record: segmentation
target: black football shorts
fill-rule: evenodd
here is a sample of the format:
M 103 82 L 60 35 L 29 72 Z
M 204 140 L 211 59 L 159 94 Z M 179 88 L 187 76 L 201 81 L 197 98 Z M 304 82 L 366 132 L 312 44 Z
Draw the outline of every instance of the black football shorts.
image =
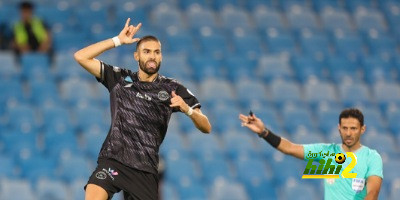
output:
M 94 184 L 99 186 L 106 190 L 108 194 L 108 199 L 111 199 L 114 194 L 123 191 L 125 200 L 158 200 L 158 176 L 154 174 L 142 171 L 128 167 L 115 160 L 111 159 L 99 159 L 97 167 L 90 177 L 87 184 Z

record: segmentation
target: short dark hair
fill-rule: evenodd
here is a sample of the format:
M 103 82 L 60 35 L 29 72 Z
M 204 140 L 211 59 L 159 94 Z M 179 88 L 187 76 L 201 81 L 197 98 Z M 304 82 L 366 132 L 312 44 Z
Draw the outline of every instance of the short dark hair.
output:
M 160 42 L 158 38 L 152 35 L 147 35 L 143 37 L 137 42 L 136 47 L 136 51 L 137 51 L 139 47 L 142 42 L 151 41 L 155 41 Z
M 359 122 L 362 127 L 364 124 L 364 116 L 362 112 L 359 109 L 355 108 L 347 108 L 349 109 L 345 109 L 340 113 L 339 120 L 339 124 L 341 124 L 341 119 L 346 118 L 356 118 Z
M 33 10 L 34 8 L 34 4 L 32 2 L 28 1 L 23 1 L 19 4 L 19 8 L 22 10 L 23 9 L 28 9 Z

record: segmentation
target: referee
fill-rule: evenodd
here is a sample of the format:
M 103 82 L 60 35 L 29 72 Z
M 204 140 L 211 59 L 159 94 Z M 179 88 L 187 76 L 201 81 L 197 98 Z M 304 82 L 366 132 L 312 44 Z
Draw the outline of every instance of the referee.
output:
M 290 141 L 275 134 L 266 128 L 263 122 L 252 113 L 248 116 L 242 114 L 238 115 L 243 125 L 256 133 L 272 146 L 283 153 L 293 156 L 297 158 L 307 160 L 307 154 L 311 153 L 324 152 L 341 153 L 352 152 L 357 156 L 357 163 L 351 172 L 357 174 L 356 178 L 324 179 L 324 185 L 325 189 L 324 194 L 326 200 L 369 199 L 378 199 L 378 196 L 382 182 L 383 176 L 382 161 L 381 157 L 377 151 L 364 146 L 360 142 L 360 138 L 367 128 L 364 124 L 364 117 L 361 111 L 354 108 L 342 110 L 339 116 L 339 120 L 338 129 L 342 140 L 342 144 L 313 144 L 303 145 L 295 144 Z M 324 156 L 319 155 L 313 160 L 318 161 Z M 343 164 L 347 166 L 350 161 L 346 160 Z
M 157 170 L 159 159 L 159 148 L 166 134 L 168 123 L 173 112 L 183 112 L 191 119 L 196 127 L 204 133 L 208 133 L 212 130 L 208 119 L 200 110 L 201 105 L 193 94 L 176 80 L 162 76 L 158 72 L 162 60 L 161 43 L 155 36 L 146 36 L 140 39 L 133 37 L 141 26 L 141 22 L 137 26 L 129 25 L 130 18 L 128 18 L 124 27 L 118 36 L 90 45 L 76 52 L 74 56 L 77 62 L 89 72 L 95 76 L 97 80 L 107 88 L 110 94 L 111 114 L 112 118 L 111 127 L 100 151 L 97 163 L 97 167 L 90 177 L 86 186 L 85 200 L 102 200 L 111 199 L 114 194 L 123 190 L 125 199 L 135 199 L 158 200 L 158 174 Z M 137 72 L 110 65 L 96 59 L 95 58 L 105 51 L 123 44 L 131 44 L 137 41 L 134 59 L 138 62 L 139 68 Z

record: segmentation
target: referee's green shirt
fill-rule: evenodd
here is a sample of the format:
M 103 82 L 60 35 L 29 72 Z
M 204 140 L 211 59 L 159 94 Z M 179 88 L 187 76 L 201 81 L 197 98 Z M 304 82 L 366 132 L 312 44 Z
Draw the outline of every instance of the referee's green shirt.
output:
M 324 179 L 324 194 L 325 200 L 336 200 L 340 199 L 343 200 L 364 199 L 366 195 L 368 186 L 366 184 L 369 176 L 378 176 L 383 178 L 383 166 L 381 157 L 377 151 L 364 146 L 363 146 L 354 152 L 357 158 L 357 164 L 349 173 L 357 173 L 357 178 L 348 178 L 328 179 Z M 332 164 L 336 164 L 333 157 L 329 156 L 325 156 L 327 153 L 332 154 L 342 153 L 346 154 L 341 145 L 342 144 L 312 144 L 304 145 L 304 160 L 309 160 L 310 153 L 314 153 L 314 156 L 310 157 L 315 161 L 319 161 L 322 158 L 326 160 L 328 158 L 332 158 L 333 160 Z M 341 173 L 347 166 L 351 162 L 351 158 L 348 158 L 342 165 Z M 314 165 L 320 166 L 318 162 L 314 162 Z M 317 158 L 313 158 L 316 154 Z

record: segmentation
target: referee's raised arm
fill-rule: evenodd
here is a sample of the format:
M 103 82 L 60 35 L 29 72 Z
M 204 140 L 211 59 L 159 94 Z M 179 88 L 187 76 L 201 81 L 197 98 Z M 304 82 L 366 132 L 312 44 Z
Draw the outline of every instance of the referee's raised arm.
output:
M 240 113 L 239 118 L 242 122 L 242 126 L 246 127 L 255 133 L 256 133 L 265 140 L 272 146 L 282 152 L 288 155 L 291 155 L 295 157 L 300 159 L 304 159 L 304 149 L 303 145 L 293 143 L 287 139 L 286 139 L 274 134 L 271 130 L 267 129 L 261 119 L 257 118 L 255 114 L 251 114 L 247 116 Z
M 108 39 L 95 43 L 77 51 L 74 55 L 75 60 L 84 68 L 89 72 L 98 78 L 102 77 L 101 76 L 100 71 L 100 61 L 95 58 L 105 51 L 118 46 L 122 44 L 131 44 L 135 42 L 139 41 L 139 38 L 134 38 L 134 36 L 141 26 L 141 22 L 137 26 L 129 25 L 130 19 L 129 17 L 126 22 L 124 27 L 118 36 Z

